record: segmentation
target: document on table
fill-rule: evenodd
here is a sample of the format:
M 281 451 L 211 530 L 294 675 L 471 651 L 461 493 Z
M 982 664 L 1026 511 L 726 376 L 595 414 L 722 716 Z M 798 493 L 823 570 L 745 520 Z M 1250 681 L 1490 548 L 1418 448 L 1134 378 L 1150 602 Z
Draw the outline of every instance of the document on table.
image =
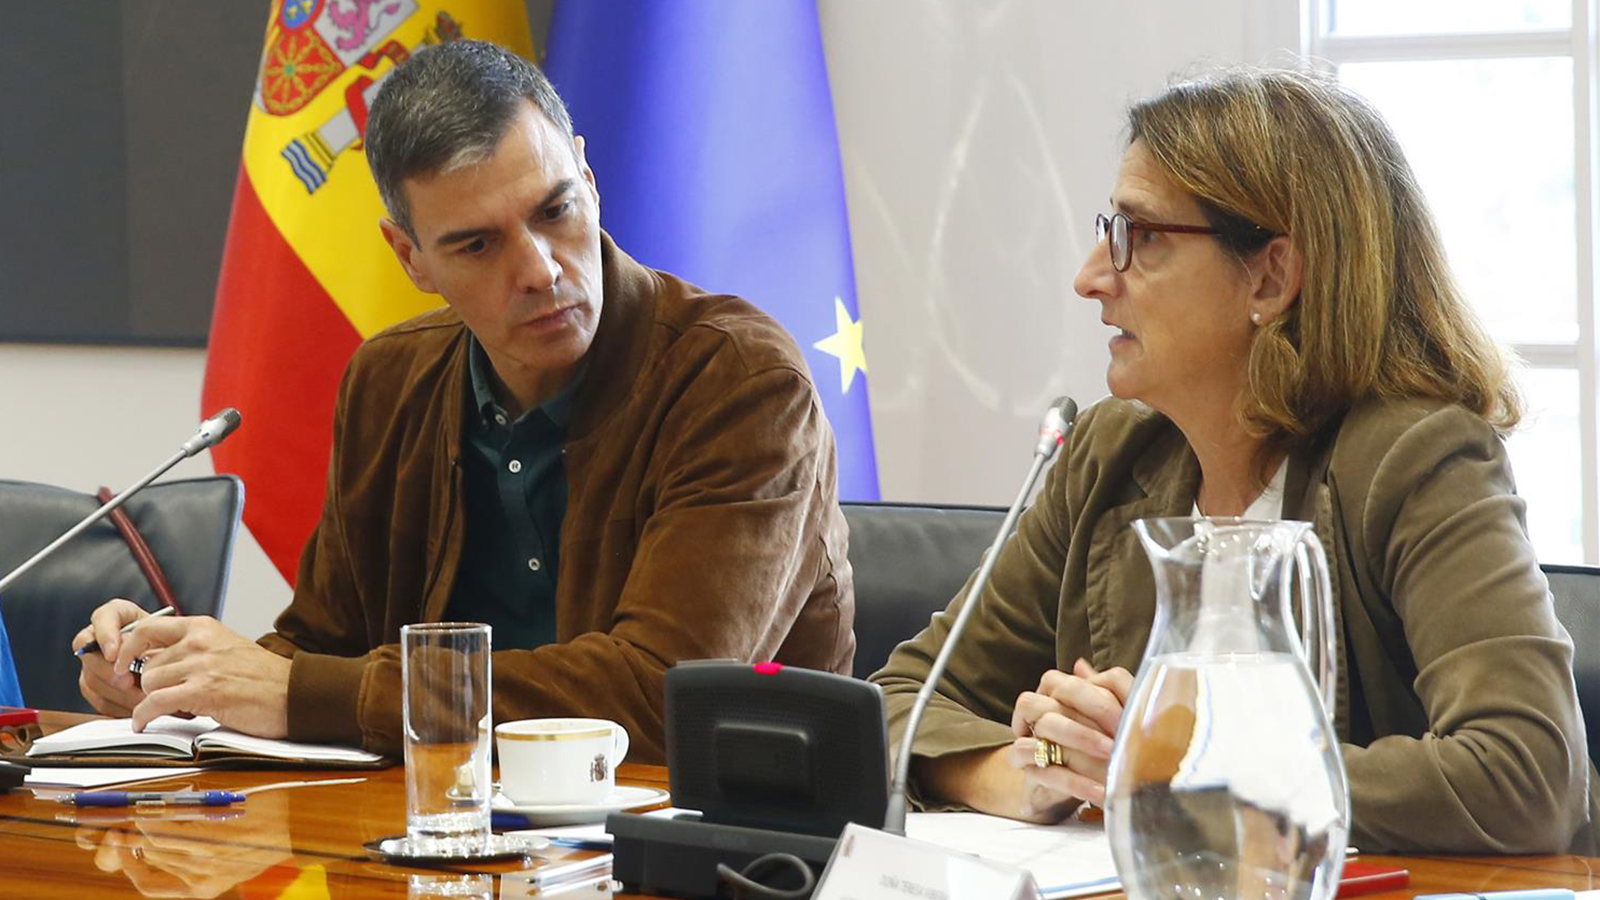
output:
M 110 785 L 179 777 L 201 771 L 199 767 L 153 767 L 149 768 L 121 767 L 34 767 L 26 777 L 24 787 L 87 789 Z
M 1103 824 L 1072 821 L 1057 825 L 1042 826 L 976 813 L 911 813 L 907 819 L 907 837 L 1031 870 L 1043 898 L 1066 898 L 1118 890 L 1118 879 Z

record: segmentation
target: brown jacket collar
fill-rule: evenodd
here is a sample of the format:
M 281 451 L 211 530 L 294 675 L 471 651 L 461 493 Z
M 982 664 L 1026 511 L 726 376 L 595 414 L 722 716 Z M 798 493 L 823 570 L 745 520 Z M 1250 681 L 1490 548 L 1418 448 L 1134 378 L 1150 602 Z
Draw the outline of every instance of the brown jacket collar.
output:
M 602 232 L 603 303 L 600 323 L 588 353 L 590 370 L 607 374 L 586 380 L 576 399 L 574 418 L 568 431 L 569 441 L 580 441 L 592 434 L 607 421 L 634 391 L 641 367 L 646 359 L 651 330 L 656 318 L 655 299 L 660 290 L 659 277 L 655 272 L 639 264 L 619 248 L 608 235 Z

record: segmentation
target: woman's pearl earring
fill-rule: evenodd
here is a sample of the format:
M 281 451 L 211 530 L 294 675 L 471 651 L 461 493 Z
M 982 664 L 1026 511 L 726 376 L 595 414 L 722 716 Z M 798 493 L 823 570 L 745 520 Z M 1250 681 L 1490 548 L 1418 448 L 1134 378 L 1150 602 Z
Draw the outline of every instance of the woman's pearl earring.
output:
M 1251 319 L 1253 323 L 1259 326 L 1262 322 L 1262 314 L 1259 312 L 1253 312 L 1251 315 Z

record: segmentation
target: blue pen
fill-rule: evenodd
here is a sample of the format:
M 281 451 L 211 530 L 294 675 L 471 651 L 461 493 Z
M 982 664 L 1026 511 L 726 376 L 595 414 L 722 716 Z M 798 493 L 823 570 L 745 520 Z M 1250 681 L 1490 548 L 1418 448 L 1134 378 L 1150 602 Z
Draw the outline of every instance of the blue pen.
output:
M 1579 895 L 1565 887 L 1535 887 L 1529 890 L 1486 890 L 1480 894 L 1418 894 L 1410 900 L 1571 900 Z
M 1412 900 L 1574 900 L 1576 894 L 1572 889 L 1552 888 L 1494 891 L 1475 893 L 1462 893 L 1458 892 L 1418 895 Z
M 491 810 L 491 828 L 502 830 L 520 830 L 530 828 L 530 823 L 527 818 L 517 813 L 495 810 Z
M 549 837 L 550 845 L 575 849 L 602 850 L 609 851 L 613 849 L 613 842 L 609 840 L 564 837 Z
M 603 850 L 608 851 L 613 849 L 613 844 L 609 837 L 602 839 L 596 838 L 565 837 L 552 835 L 545 838 L 553 846 L 575 849 Z M 491 812 L 491 828 L 502 830 L 529 830 L 532 826 L 528 818 L 518 813 L 497 810 Z
M 241 793 L 219 790 L 206 791 L 148 792 L 106 791 L 79 791 L 62 798 L 61 802 L 80 806 L 103 807 L 120 807 L 146 805 L 167 806 L 222 806 L 244 801 L 246 797 Z

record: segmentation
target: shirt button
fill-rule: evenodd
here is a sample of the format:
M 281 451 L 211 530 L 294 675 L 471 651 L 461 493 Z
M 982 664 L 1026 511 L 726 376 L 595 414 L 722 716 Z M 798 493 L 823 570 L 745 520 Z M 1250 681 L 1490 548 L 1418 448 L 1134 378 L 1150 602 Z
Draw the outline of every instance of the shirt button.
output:
M 542 566 L 540 560 L 537 558 L 530 558 L 528 561 L 528 566 L 531 570 L 536 572 L 540 570 Z
M 505 415 L 500 413 L 498 413 L 494 416 L 496 423 L 503 426 L 507 424 L 507 419 Z
M 508 467 L 509 471 L 514 474 L 519 473 L 522 469 L 522 463 L 518 460 L 513 460 L 509 462 Z

